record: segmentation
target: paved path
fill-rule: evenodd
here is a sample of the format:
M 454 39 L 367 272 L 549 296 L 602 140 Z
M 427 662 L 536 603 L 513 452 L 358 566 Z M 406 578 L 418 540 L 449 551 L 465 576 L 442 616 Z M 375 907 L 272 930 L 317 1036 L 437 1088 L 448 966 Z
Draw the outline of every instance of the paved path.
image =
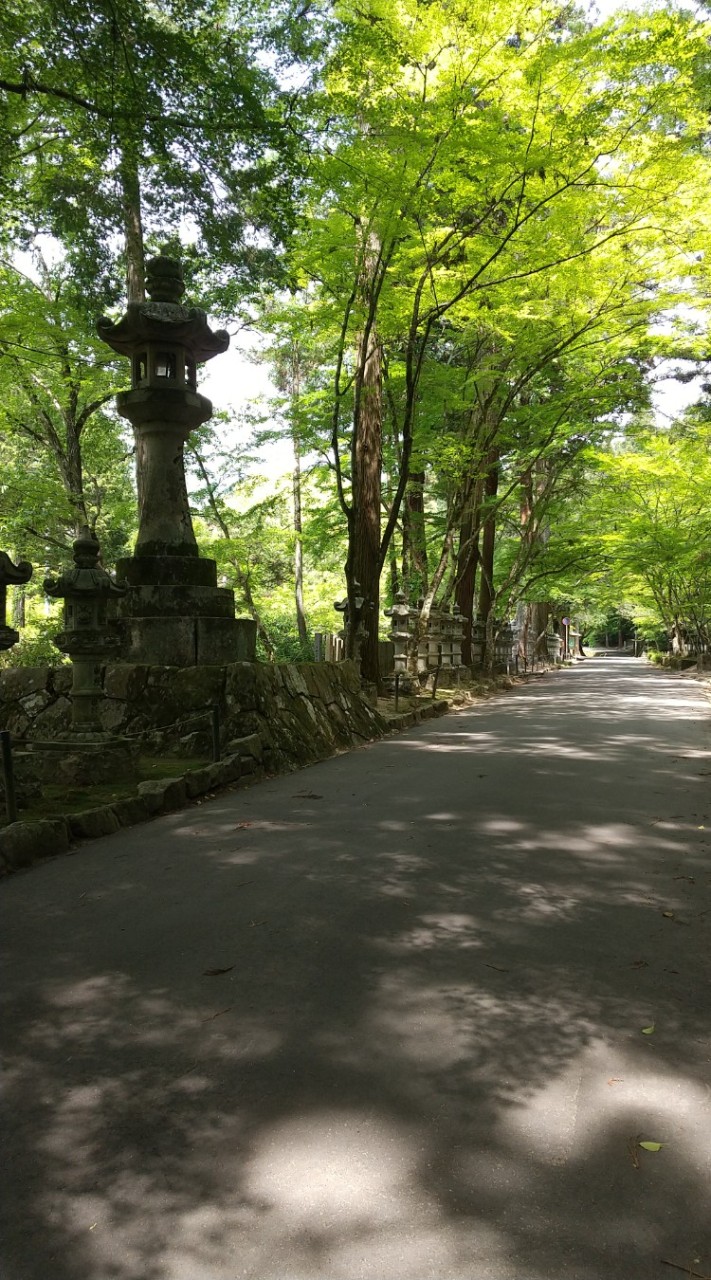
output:
M 711 711 L 697 683 L 660 674 L 632 659 L 590 662 L 380 744 L 91 844 L 3 883 L 10 1166 L 5 1175 L 4 1280 L 632 1280 L 675 1280 L 663 1259 L 711 1277 L 711 959 Z M 657 1153 L 636 1146 L 637 1138 L 665 1143 Z

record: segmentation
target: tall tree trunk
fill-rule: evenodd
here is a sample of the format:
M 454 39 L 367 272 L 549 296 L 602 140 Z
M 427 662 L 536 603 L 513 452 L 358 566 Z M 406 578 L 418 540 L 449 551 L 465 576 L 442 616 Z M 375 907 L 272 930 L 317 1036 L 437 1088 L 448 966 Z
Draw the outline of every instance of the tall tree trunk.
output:
M 493 576 L 496 523 L 496 511 L 492 508 L 498 492 L 499 478 L 499 448 L 493 445 L 487 456 L 487 467 L 484 482 L 484 501 L 491 505 L 483 520 L 480 560 L 481 569 L 478 611 L 482 620 L 487 626 L 486 636 L 489 641 L 491 631 L 488 625 L 494 599 Z M 488 661 L 489 654 L 485 654 L 485 660 Z
M 12 598 L 12 624 L 16 629 L 20 629 L 24 627 L 26 623 L 26 606 L 27 594 L 24 586 L 15 586 Z M 0 619 L 2 614 L 0 612 Z
M 65 415 L 66 440 L 66 453 L 63 468 L 68 495 L 74 511 L 77 534 L 90 523 L 85 502 L 83 487 L 83 469 L 81 451 L 80 434 L 76 427 L 76 423 Z
M 346 568 L 350 618 L 355 617 L 354 602 L 357 582 L 365 602 L 362 618 L 361 671 L 363 678 L 380 688 L 378 641 L 379 617 L 379 586 L 381 566 L 382 441 L 383 423 L 383 385 L 382 352 L 376 324 L 377 302 L 374 281 L 379 255 L 379 244 L 371 232 L 364 257 L 359 288 L 364 308 L 365 322 L 357 344 L 351 463 L 352 504 L 348 522 L 349 540 Z M 352 625 L 349 629 L 350 657 L 353 652 L 354 633 Z
M 455 588 L 455 601 L 462 615 L 466 620 L 463 628 L 462 661 L 465 666 L 472 665 L 472 627 L 476 610 L 475 601 L 476 575 L 480 557 L 481 521 L 481 505 L 484 483 L 483 478 L 479 477 L 475 484 L 460 525 Z
M 541 601 L 530 604 L 530 632 L 532 633 L 534 658 L 544 663 L 548 661 L 548 651 L 546 635 L 550 613 L 549 603 Z
M 378 633 L 381 524 L 382 387 L 381 382 L 381 353 L 377 335 L 373 327 L 361 340 L 358 362 L 362 375 L 358 410 L 354 426 L 352 484 L 353 507 L 347 576 L 350 596 L 355 582 L 360 583 L 360 591 L 366 602 L 364 617 L 365 631 L 361 651 L 361 670 L 363 677 L 379 686 Z
M 124 238 L 125 243 L 127 300 L 129 304 L 145 302 L 145 264 L 139 171 L 137 159 L 125 149 L 122 153 L 119 171 L 121 190 Z M 145 462 L 144 456 L 145 443 L 142 437 L 134 432 L 135 448 L 135 473 L 138 511 L 141 512 L 144 486 L 143 477 Z
M 124 238 L 125 240 L 127 299 L 129 303 L 145 301 L 145 265 L 139 172 L 137 158 L 123 151 L 119 172 L 121 186 Z
M 405 504 L 403 514 L 403 574 L 407 565 L 405 589 L 413 600 L 424 597 L 428 590 L 428 567 L 424 505 L 425 471 L 417 471 L 410 474 L 405 497 Z
M 293 523 L 295 535 L 294 553 L 295 603 L 298 633 L 304 650 L 308 644 L 308 630 L 304 608 L 303 589 L 303 540 L 300 444 L 296 428 L 292 421 L 293 464 L 292 477 L 293 511 Z

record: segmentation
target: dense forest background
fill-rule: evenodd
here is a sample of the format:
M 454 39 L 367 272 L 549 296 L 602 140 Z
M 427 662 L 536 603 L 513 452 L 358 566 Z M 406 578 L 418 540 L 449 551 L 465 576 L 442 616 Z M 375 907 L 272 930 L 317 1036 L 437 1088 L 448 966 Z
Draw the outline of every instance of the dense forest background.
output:
M 419 605 L 422 626 L 433 606 L 446 602 L 485 622 L 490 648 L 501 620 L 515 616 L 522 630 L 541 638 L 551 618 L 573 615 L 589 630 L 615 614 L 655 644 L 705 652 L 711 643 L 711 387 L 708 383 L 710 21 L 705 7 L 657 3 L 597 20 L 575 5 L 521 0 L 301 0 L 7 0 L 0 53 L 0 547 L 51 572 L 66 564 L 75 530 L 86 523 L 99 537 L 106 566 L 130 548 L 136 527 L 132 443 L 112 404 L 129 371 L 95 336 L 96 318 L 142 298 L 144 258 L 165 245 L 184 260 L 190 296 L 236 336 L 248 332 L 275 389 L 238 416 L 222 411 L 192 439 L 189 455 L 191 497 L 199 543 L 258 626 L 262 657 L 310 656 L 313 631 L 336 629 L 333 601 L 360 588 L 373 604 L 363 672 L 376 679 L 378 620 L 398 589 Z M 13 596 L 24 640 L 5 661 L 34 662 L 55 656 L 49 638 L 57 628 L 37 585 Z M 670 375 L 692 384 L 691 405 L 673 419 L 653 411 L 654 384 Z M 259 458 L 275 439 L 289 443 L 288 474 L 266 474 Z

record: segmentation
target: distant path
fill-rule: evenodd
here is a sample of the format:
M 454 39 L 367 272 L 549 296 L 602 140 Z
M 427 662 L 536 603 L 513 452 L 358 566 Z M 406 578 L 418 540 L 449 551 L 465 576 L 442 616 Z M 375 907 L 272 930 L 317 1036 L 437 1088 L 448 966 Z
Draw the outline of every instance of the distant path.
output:
M 711 1277 L 711 710 L 697 683 L 608 656 L 533 682 L 492 701 L 350 754 L 90 844 L 1 884 L 9 1152 L 4 1164 L 3 1280 L 675 1280 L 663 1258 Z M 656 1153 L 639 1148 L 638 1139 L 665 1143 Z

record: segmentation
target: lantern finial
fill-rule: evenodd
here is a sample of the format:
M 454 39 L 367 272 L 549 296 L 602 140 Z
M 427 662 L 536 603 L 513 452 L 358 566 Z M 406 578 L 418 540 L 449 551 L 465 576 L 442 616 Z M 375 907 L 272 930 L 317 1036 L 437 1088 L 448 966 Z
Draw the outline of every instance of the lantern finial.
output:
M 146 264 L 145 288 L 152 302 L 166 302 L 178 304 L 185 292 L 184 274 L 182 265 L 178 259 L 168 256 L 161 251 L 159 255 L 149 260 Z

